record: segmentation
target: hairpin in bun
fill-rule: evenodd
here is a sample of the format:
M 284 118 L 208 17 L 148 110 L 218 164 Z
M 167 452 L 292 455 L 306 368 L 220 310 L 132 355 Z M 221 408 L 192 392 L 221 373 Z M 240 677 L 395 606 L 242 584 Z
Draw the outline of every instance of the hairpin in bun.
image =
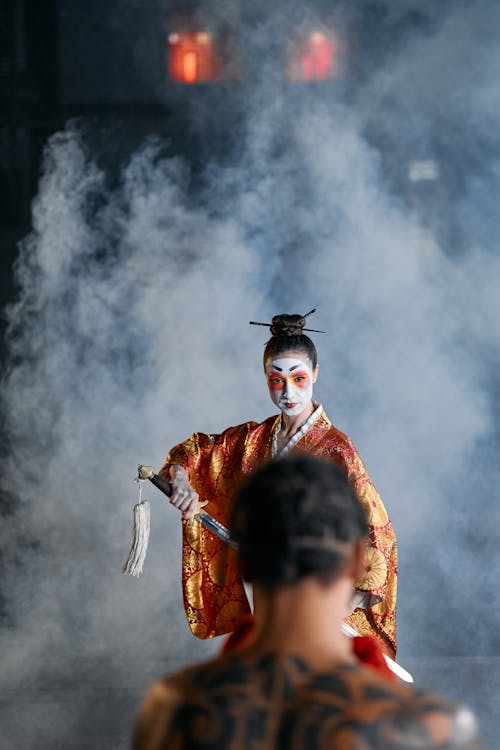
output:
M 256 325 L 269 327 L 272 336 L 295 336 L 302 335 L 304 331 L 312 332 L 325 333 L 316 329 L 311 329 L 305 328 L 306 318 L 315 312 L 314 308 L 304 315 L 300 315 L 280 314 L 273 317 L 271 323 L 265 323 L 250 321 L 250 325 Z

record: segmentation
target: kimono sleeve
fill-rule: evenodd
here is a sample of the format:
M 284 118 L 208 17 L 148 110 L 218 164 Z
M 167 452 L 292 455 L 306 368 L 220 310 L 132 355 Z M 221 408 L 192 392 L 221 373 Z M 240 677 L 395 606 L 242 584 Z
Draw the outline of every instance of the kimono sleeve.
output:
M 218 436 L 211 434 L 207 434 L 196 432 L 185 441 L 173 447 L 170 451 L 162 467 L 159 472 L 160 476 L 167 480 L 170 480 L 170 468 L 174 465 L 179 465 L 187 471 L 189 477 L 196 476 L 200 471 L 201 466 L 209 460 L 216 440 Z
M 396 536 L 385 507 L 355 447 L 349 439 L 349 447 L 348 476 L 366 513 L 369 526 L 369 542 L 365 555 L 362 574 L 355 584 L 357 591 L 363 592 L 368 603 L 368 607 L 363 616 L 372 621 L 376 628 L 389 642 L 394 652 L 396 648 L 395 633 L 395 618 L 397 587 L 397 545 Z M 354 616 L 351 625 L 359 630 L 361 623 L 356 623 Z

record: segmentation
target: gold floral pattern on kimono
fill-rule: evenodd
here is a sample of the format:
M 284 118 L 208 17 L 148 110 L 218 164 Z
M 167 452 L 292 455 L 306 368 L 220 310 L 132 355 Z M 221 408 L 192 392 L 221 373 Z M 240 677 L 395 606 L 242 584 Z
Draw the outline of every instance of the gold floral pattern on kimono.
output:
M 395 614 L 397 583 L 397 547 L 395 534 L 384 506 L 350 438 L 334 427 L 323 411 L 290 452 L 302 451 L 339 463 L 345 470 L 367 515 L 369 526 L 369 546 L 365 563 L 365 574 L 356 584 L 356 588 L 364 593 L 369 604 L 366 609 L 357 608 L 345 621 L 363 635 L 375 635 L 389 653 L 394 654 L 396 649 Z M 196 433 L 171 450 L 160 472 L 168 480 L 171 465 L 180 464 L 188 473 L 190 482 L 202 500 L 207 500 L 206 511 L 227 527 L 234 497 L 243 479 L 271 457 L 273 435 L 281 418 L 279 414 L 259 423 L 249 422 L 227 429 L 219 435 Z M 200 638 L 208 638 L 230 632 L 239 618 L 250 610 L 240 573 L 237 553 L 195 520 L 192 524 L 183 521 L 183 590 L 186 615 L 193 634 Z

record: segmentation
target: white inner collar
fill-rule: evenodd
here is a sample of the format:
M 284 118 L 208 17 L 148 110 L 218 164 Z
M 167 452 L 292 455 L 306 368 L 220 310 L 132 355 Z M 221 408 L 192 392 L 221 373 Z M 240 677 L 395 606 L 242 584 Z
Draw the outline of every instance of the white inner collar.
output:
M 281 457 L 287 454 L 296 444 L 300 439 L 310 428 L 323 411 L 322 405 L 318 404 L 311 415 L 298 431 L 293 435 L 285 446 L 278 451 L 277 446 L 277 440 L 279 429 L 279 422 L 276 424 L 273 435 L 272 442 L 272 448 L 271 452 L 273 458 L 277 457 Z

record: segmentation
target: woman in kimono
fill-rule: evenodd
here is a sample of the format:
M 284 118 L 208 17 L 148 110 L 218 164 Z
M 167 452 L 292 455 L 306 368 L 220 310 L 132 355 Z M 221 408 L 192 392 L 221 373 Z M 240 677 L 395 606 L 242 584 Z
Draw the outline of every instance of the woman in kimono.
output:
M 277 315 L 270 324 L 271 336 L 266 345 L 263 360 L 265 377 L 271 399 L 280 412 L 261 423 L 249 422 L 227 429 L 219 435 L 196 433 L 171 450 L 160 472 L 172 485 L 171 503 L 183 513 L 183 590 L 186 615 L 193 634 L 200 638 L 208 638 L 232 631 L 237 621 L 250 610 L 239 568 L 237 552 L 192 519 L 202 500 L 211 515 L 226 526 L 237 489 L 244 478 L 265 461 L 291 452 L 302 451 L 337 462 L 344 470 L 365 510 L 369 525 L 369 540 L 362 577 L 356 582 L 351 611 L 345 621 L 360 634 L 375 636 L 387 654 L 394 657 L 396 651 L 395 620 L 397 577 L 397 554 L 396 537 L 385 508 L 350 438 L 332 425 L 322 406 L 313 399 L 313 388 L 319 369 L 315 345 L 304 332 L 306 315 Z

